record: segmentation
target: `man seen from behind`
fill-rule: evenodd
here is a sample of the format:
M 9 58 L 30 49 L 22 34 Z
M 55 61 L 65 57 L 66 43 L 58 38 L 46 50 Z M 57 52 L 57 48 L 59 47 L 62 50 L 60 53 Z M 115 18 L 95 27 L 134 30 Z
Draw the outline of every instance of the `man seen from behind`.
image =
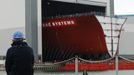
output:
M 25 41 L 24 43 L 25 38 L 24 40 L 24 36 L 22 32 L 18 31 L 14 33 L 13 36 L 13 41 L 10 48 L 8 50 L 6 56 L 5 68 L 6 68 L 7 75 L 33 75 L 34 71 L 33 70 L 34 60 L 34 56 L 32 48 L 31 49 Z

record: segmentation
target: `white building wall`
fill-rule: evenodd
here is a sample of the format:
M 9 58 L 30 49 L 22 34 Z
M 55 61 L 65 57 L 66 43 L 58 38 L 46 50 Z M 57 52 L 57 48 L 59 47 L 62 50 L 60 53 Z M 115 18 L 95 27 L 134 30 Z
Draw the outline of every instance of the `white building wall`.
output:
M 12 40 L 13 34 L 14 32 L 19 31 L 23 32 L 25 36 L 25 27 L 24 26 L 22 27 L 12 28 L 4 29 L 0 29 L 0 35 L 1 33 L 0 40 L 0 56 L 5 56 L 8 48 L 11 47 Z M 41 26 L 38 26 L 38 32 L 39 30 L 38 34 L 39 32 L 38 37 L 38 41 L 39 39 L 38 44 L 39 47 L 37 48 L 39 48 L 38 51 L 39 54 L 42 54 L 42 47 L 41 34 Z
M 5 29 L 0 29 L 0 35 L 1 33 L 0 40 L 0 56 L 5 56 L 8 48 L 11 47 L 12 39 L 13 39 L 12 36 L 13 38 L 13 33 L 17 31 L 20 31 L 24 33 L 25 35 L 25 28 L 23 27 L 19 27 L 15 28 L 11 28 Z
M 118 52 L 122 55 L 127 55 L 125 54 L 130 55 L 134 55 L 134 44 L 133 46 L 134 42 L 134 20 L 133 22 L 134 16 L 130 16 L 132 17 L 126 17 L 128 18 L 126 23 L 125 24 L 123 28 L 124 28 L 124 32 L 122 32 L 120 42 L 119 49 L 120 51 Z
M 0 56 L 5 56 L 8 48 L 11 46 L 12 40 L 12 34 L 16 31 L 22 31 L 25 35 L 25 0 L 17 1 L 19 0 L 11 0 L 13 1 L 7 0 L 3 0 L 3 1 L 1 0 L 0 3 L 1 12 L 0 15 L 0 35 L 1 33 L 0 38 Z M 38 43 L 39 47 L 38 48 L 39 54 L 41 54 L 42 47 L 41 44 L 42 46 L 41 41 L 42 43 L 41 38 L 41 0 L 38 0 L 38 29 L 39 27 L 38 32 L 38 39 L 39 37 L 38 41 L 39 39 Z
M 21 31 L 25 33 L 25 0 L 0 0 L 0 56 L 3 55 L 5 55 L 7 51 L 7 50 L 10 46 L 10 45 L 12 42 L 12 34 L 16 31 Z
M 134 32 L 122 32 L 122 35 L 120 41 L 120 45 L 119 48 L 120 46 L 119 50 L 119 54 L 124 55 L 134 55 Z

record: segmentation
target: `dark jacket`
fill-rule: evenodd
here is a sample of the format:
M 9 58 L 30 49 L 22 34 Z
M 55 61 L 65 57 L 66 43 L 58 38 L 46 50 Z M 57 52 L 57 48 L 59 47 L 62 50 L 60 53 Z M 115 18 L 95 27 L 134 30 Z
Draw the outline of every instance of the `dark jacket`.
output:
M 12 45 L 12 47 L 8 49 L 6 56 L 5 68 L 6 68 L 7 75 L 33 75 L 33 69 L 34 61 L 34 57 L 32 48 L 29 47 L 26 42 L 13 42 Z

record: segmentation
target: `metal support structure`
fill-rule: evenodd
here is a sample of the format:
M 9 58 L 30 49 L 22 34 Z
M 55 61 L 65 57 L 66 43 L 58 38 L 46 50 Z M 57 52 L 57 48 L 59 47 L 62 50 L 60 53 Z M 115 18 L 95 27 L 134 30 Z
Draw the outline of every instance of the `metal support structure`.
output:
M 118 66 L 119 68 L 118 63 L 119 65 L 118 58 L 119 53 L 118 55 L 119 51 L 117 48 L 117 52 L 115 58 L 115 60 L 116 64 L 115 62 L 116 68 L 115 66 L 116 71 L 116 75 L 118 75 L 119 70 Z M 114 0 L 110 0 L 110 17 L 114 17 Z M 112 39 L 111 41 L 113 41 Z
M 110 17 L 114 17 L 114 0 L 110 0 Z M 117 52 L 115 58 L 116 70 L 116 75 L 118 75 L 118 70 L 119 72 L 118 67 L 118 63 L 119 65 L 118 58 L 119 53 L 118 55 L 119 52 L 118 45 L 117 48 Z M 113 41 L 112 39 L 111 41 Z M 112 25 L 112 24 L 111 23 L 111 25 Z
M 116 75 L 118 75 L 119 68 L 118 64 L 119 66 L 119 47 L 120 41 L 121 31 L 123 28 L 123 27 L 127 20 L 127 17 L 124 22 L 121 26 L 118 37 L 119 37 L 117 46 L 117 50 L 115 59 L 116 63 L 115 61 L 116 65 Z
M 113 26 L 112 21 L 112 17 L 114 17 L 114 0 L 110 0 L 110 11 L 111 23 L 111 45 L 112 57 L 114 55 L 113 52 Z
M 26 24 L 25 28 L 26 26 L 25 30 L 26 28 L 26 38 L 29 45 L 30 46 L 32 47 L 34 51 L 35 61 L 36 63 L 38 60 L 38 36 L 37 31 L 38 33 L 37 28 L 38 30 L 38 25 L 37 20 L 38 22 L 37 15 L 37 0 L 25 0 L 25 15 L 26 19 L 25 20 Z
M 112 57 L 114 55 L 113 52 L 113 27 L 112 20 L 112 16 L 111 18 L 111 47 Z
M 113 17 L 114 15 L 114 0 L 110 0 L 110 16 Z
M 78 56 L 75 56 L 75 75 L 78 75 Z

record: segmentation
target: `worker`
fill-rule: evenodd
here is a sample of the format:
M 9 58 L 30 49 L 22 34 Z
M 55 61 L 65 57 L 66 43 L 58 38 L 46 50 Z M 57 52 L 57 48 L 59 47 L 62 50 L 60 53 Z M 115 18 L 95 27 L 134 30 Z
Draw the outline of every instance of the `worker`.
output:
M 33 69 L 34 61 L 34 56 L 32 48 L 28 46 L 28 44 L 23 40 L 25 40 L 24 35 L 22 32 L 18 31 L 14 33 L 13 36 L 13 41 L 10 48 L 8 50 L 6 56 L 5 68 L 6 68 L 7 75 L 33 75 L 34 71 Z
M 85 69 L 83 72 L 83 75 L 88 75 L 87 71 Z

